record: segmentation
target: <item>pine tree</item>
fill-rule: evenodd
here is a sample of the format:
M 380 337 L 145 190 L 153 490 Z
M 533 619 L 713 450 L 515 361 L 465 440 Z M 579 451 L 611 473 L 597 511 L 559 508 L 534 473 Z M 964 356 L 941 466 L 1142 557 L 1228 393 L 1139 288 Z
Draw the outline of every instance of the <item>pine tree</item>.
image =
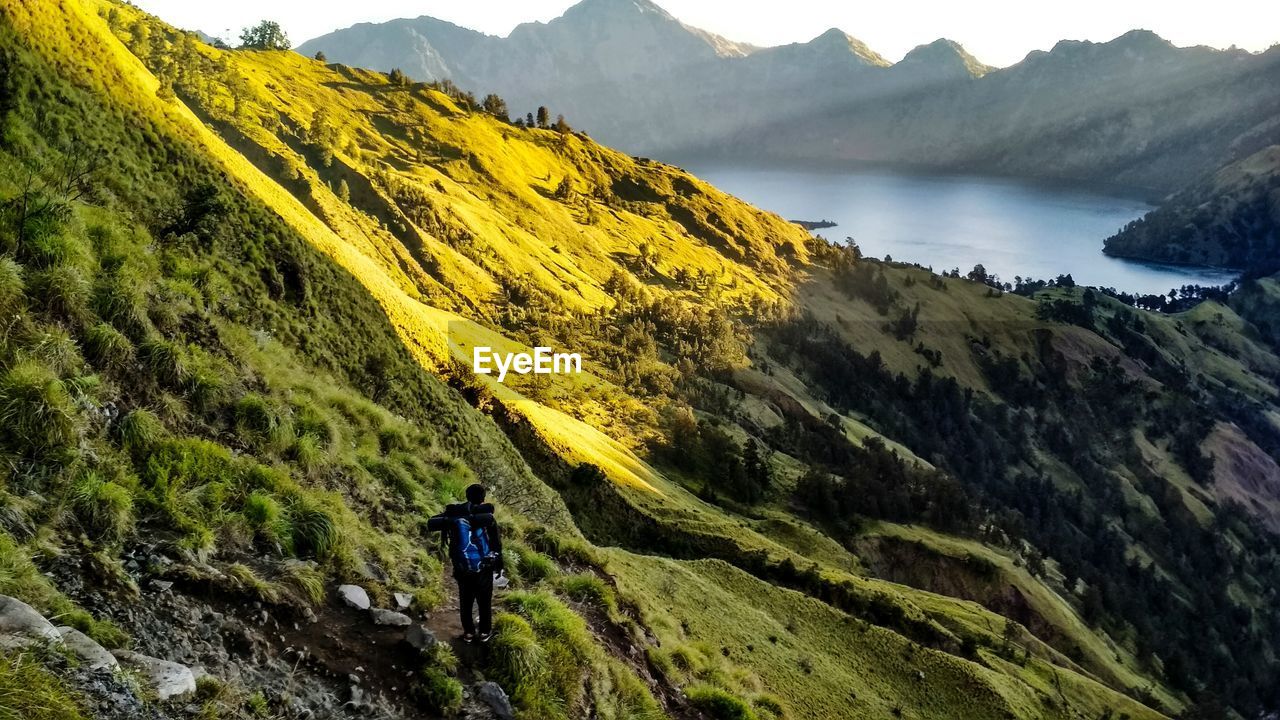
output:
M 537 110 L 537 127 L 544 129 L 547 129 L 549 125 L 549 112 L 548 108 L 544 106 L 540 106 Z

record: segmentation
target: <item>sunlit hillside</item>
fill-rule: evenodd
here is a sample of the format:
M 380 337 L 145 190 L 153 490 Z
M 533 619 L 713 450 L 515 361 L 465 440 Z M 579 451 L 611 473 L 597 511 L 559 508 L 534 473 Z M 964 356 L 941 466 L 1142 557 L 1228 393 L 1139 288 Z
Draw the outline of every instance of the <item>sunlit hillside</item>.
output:
M 123 612 L 160 577 L 181 597 L 233 614 L 250 598 L 284 624 L 318 613 L 345 628 L 332 590 L 339 581 L 365 585 L 380 603 L 408 592 L 444 641 L 451 588 L 424 520 L 476 478 L 490 485 L 511 530 L 512 577 L 491 653 L 440 644 L 406 657 L 309 658 L 300 679 L 263 669 L 266 694 L 236 675 L 255 659 L 192 656 L 213 674 L 197 691 L 208 718 L 284 712 L 293 682 L 311 699 L 363 661 L 384 713 L 403 718 L 472 713 L 479 681 L 499 682 L 521 717 L 684 718 L 1160 718 L 1239 688 L 1237 710 L 1264 706 L 1276 692 L 1259 681 L 1274 669 L 1276 545 L 1262 525 L 1280 519 L 1280 492 L 1250 474 L 1280 450 L 1276 350 L 1240 303 L 1206 302 L 1179 315 L 1156 315 L 1066 281 L 1013 294 L 985 278 L 942 277 L 912 266 L 871 261 L 726 195 L 677 168 L 615 152 L 561 123 L 542 128 L 509 122 L 501 100 L 325 63 L 285 51 L 218 50 L 113 0 L 15 1 L 0 9 L 4 122 L 0 305 L 5 311 L 0 407 L 10 432 L 0 444 L 0 592 L 62 617 L 104 645 L 166 651 L 149 628 L 174 617 Z M 513 350 L 541 345 L 583 354 L 584 374 L 498 380 L 470 372 L 477 345 Z M 94 716 L 92 688 L 39 654 L 0 664 L 0 690 L 42 682 L 68 698 L 64 717 Z M 99 569 L 101 592 L 67 580 L 73 558 Z M 262 639 L 271 658 L 310 640 Z

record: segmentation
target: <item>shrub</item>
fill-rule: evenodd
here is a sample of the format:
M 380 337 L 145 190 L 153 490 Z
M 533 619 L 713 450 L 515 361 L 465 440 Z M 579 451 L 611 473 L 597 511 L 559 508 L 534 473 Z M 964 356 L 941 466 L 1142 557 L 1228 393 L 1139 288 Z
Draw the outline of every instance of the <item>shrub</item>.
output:
M 32 456 L 38 456 L 70 444 L 77 433 L 80 419 L 65 385 L 45 366 L 27 360 L 16 365 L 0 376 L 0 427 L 6 428 L 0 443 L 5 443 L 17 451 Z
M 107 323 L 99 323 L 88 329 L 85 335 L 85 345 L 90 358 L 96 367 L 104 370 L 121 371 L 134 359 L 134 346 L 125 335 Z
M 699 684 L 691 686 L 685 690 L 686 697 L 691 705 L 715 720 L 756 720 L 756 716 L 748 704 L 736 696 L 720 688 L 707 684 Z
M 70 506 L 83 528 L 93 537 L 105 543 L 116 543 L 123 539 L 134 526 L 134 506 L 132 493 L 125 487 L 103 478 L 97 471 L 90 470 L 82 473 L 73 481 L 69 495 Z

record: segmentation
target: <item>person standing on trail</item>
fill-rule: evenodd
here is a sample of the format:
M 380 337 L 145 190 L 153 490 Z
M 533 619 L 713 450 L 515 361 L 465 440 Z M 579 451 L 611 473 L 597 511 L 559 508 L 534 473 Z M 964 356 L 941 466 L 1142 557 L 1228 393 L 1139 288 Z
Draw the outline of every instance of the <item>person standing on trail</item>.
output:
M 483 485 L 473 484 L 466 488 L 466 502 L 447 505 L 444 512 L 428 519 L 428 530 L 443 532 L 447 541 L 454 577 L 458 584 L 461 621 L 466 642 L 488 642 L 492 633 L 492 599 L 495 574 L 502 571 L 503 566 L 500 528 L 494 516 L 494 506 L 485 502 L 486 490 Z M 478 606 L 479 625 L 477 634 L 473 606 Z

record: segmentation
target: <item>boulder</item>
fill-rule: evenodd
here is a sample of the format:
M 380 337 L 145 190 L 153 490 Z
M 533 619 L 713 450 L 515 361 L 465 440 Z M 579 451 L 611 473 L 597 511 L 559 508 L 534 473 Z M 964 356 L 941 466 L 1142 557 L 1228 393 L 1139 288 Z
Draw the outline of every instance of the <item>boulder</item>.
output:
M 408 616 L 402 613 L 386 609 L 378 608 L 374 608 L 370 610 L 371 616 L 375 624 L 386 626 L 408 626 L 412 624 L 412 619 Z
M 95 641 L 77 630 L 68 626 L 57 627 L 65 647 L 78 657 L 92 670 L 107 669 L 113 669 L 119 666 L 117 658 Z
M 499 720 L 514 720 L 515 714 L 511 703 L 505 691 L 496 683 L 489 681 L 483 681 L 473 686 L 476 697 L 488 706 Z
M 122 665 L 141 674 L 144 679 L 155 691 L 159 700 L 163 701 L 188 695 L 196 691 L 196 680 L 191 670 L 183 665 L 125 650 L 117 650 L 112 652 Z
M 395 592 L 393 596 L 396 605 L 396 609 L 401 611 L 409 609 L 413 602 L 413 596 L 408 593 Z
M 364 588 L 354 585 L 345 584 L 339 586 L 337 590 L 339 597 L 349 606 L 361 610 L 368 610 L 371 606 L 370 598 Z
M 404 639 L 407 644 L 418 650 L 430 650 L 437 642 L 435 634 L 431 631 L 420 625 L 414 625 L 406 631 Z
M 0 595 L 0 634 L 42 640 L 60 641 L 61 636 L 55 626 L 29 605 L 12 597 Z

